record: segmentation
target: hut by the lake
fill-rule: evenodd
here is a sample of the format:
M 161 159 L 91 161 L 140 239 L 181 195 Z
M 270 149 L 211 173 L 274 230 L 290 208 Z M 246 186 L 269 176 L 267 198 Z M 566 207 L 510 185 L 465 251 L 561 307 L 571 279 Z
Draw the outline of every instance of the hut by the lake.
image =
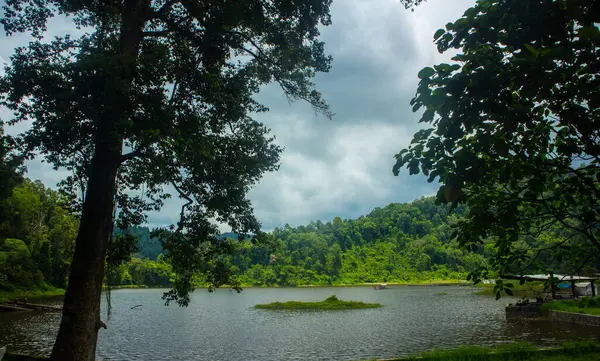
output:
M 549 274 L 516 275 L 507 274 L 502 276 L 502 278 L 509 279 L 523 279 L 526 281 L 547 281 L 551 279 L 555 279 L 559 281 L 553 284 L 552 291 L 551 289 L 553 299 L 566 297 L 593 296 L 599 295 L 598 294 L 597 284 L 600 279 L 599 277 L 572 275 L 565 275 L 549 273 Z

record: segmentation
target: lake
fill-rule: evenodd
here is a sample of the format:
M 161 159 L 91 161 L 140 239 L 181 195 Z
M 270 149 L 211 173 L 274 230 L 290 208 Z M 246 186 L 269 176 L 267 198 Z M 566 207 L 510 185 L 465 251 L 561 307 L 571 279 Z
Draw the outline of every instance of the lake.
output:
M 150 360 L 181 361 L 210 360 L 228 361 L 333 360 L 338 361 L 396 357 L 434 348 L 448 348 L 464 344 L 493 345 L 515 341 L 525 341 L 541 345 L 552 345 L 565 341 L 598 337 L 597 329 L 582 326 L 544 321 L 506 322 L 503 307 L 516 298 L 506 298 L 496 301 L 493 297 L 474 295 L 475 288 L 452 286 L 396 286 L 386 290 L 376 291 L 369 287 L 327 288 L 287 288 L 275 289 L 253 288 L 244 290 L 241 294 L 224 289 L 211 293 L 201 289 L 193 293 L 191 305 L 185 309 L 175 306 L 165 307 L 161 297 L 164 290 L 149 289 L 133 290 L 117 290 L 112 292 L 113 311 L 106 330 L 101 329 L 97 354 L 99 360 Z M 8 345 L 11 352 L 46 354 L 50 352 L 59 323 L 60 313 L 29 312 L 25 313 L 0 313 L 0 346 Z M 257 303 L 292 300 L 319 301 L 335 293 L 340 299 L 382 303 L 383 308 L 328 312 L 301 312 L 257 310 L 252 308 Z M 143 306 L 132 309 L 138 303 Z M 104 311 L 101 319 L 107 319 Z

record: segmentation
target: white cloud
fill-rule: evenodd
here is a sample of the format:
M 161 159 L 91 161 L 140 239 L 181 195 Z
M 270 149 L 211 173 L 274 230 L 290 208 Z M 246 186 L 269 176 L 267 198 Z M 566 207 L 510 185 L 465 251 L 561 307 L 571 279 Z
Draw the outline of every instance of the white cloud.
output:
M 261 182 L 249 195 L 255 207 L 256 214 L 267 230 L 285 224 L 298 225 L 319 219 L 327 222 L 335 216 L 355 218 L 377 207 L 396 201 L 408 201 L 435 193 L 437 186 L 428 184 L 424 176 L 409 176 L 406 170 L 398 177 L 393 177 L 391 170 L 394 163 L 393 155 L 408 145 L 415 131 L 419 129 L 418 114 L 413 114 L 409 103 L 417 87 L 417 72 L 423 67 L 450 60 L 451 54 L 439 54 L 433 40 L 433 33 L 447 23 L 458 19 L 468 7 L 473 6 L 476 0 L 430 0 L 422 4 L 412 12 L 407 10 L 396 0 L 335 0 L 332 9 L 333 25 L 322 30 L 327 51 L 334 56 L 333 68 L 329 74 L 319 74 L 316 84 L 337 115 L 331 121 L 317 114 L 306 104 L 299 102 L 290 104 L 275 85 L 267 87 L 257 98 L 272 110 L 256 118 L 271 128 L 277 139 L 277 143 L 286 147 L 280 171 L 266 175 Z M 177 220 L 181 202 L 175 198 L 168 203 L 161 213 L 150 214 L 150 222 L 155 225 L 164 225 Z M 30 176 L 41 179 L 48 185 L 53 185 L 63 175 L 33 161 L 30 166 Z M 0 39 L 0 57 L 8 59 L 15 45 L 25 45 L 28 39 L 21 36 Z M 74 29 L 60 18 L 48 28 L 53 35 L 63 34 Z

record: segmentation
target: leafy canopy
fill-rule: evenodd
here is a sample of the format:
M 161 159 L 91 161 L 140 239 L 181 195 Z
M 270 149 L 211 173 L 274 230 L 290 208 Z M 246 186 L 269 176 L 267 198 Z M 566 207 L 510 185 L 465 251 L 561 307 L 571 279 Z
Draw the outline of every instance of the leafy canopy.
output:
M 176 290 L 167 295 L 167 299 L 187 303 L 191 274 L 201 270 L 211 276 L 211 284 L 217 286 L 229 281 L 229 273 L 216 258 L 232 248 L 228 243 L 217 240 L 214 220 L 229 224 L 237 233 L 259 232 L 260 226 L 245 195 L 265 172 L 276 170 L 282 149 L 274 143 L 268 129 L 250 116 L 268 110 L 252 98 L 265 83 L 276 82 L 291 99 L 304 99 L 326 115 L 332 115 L 311 82 L 315 73 L 329 71 L 331 58 L 324 53 L 324 45 L 319 39 L 319 26 L 331 24 L 329 12 L 330 0 L 229 1 L 149 0 L 140 1 L 6 0 L 1 20 L 7 35 L 29 31 L 35 39 L 26 46 L 17 48 L 0 82 L 0 103 L 15 113 L 8 125 L 31 120 L 32 128 L 16 137 L 19 152 L 26 157 L 42 156 L 56 167 L 73 172 L 61 185 L 68 192 L 82 195 L 74 200 L 74 207 L 81 206 L 94 161 L 116 167 L 119 175 L 115 197 L 118 226 L 123 229 L 145 222 L 148 211 L 159 210 L 173 192 L 185 202 L 177 225 L 158 233 L 179 278 L 175 282 Z M 65 15 L 86 33 L 43 38 L 48 18 Z
M 9 196 L 10 196 L 12 190 L 22 179 L 20 170 L 21 163 L 20 159 L 16 158 L 10 151 L 12 145 L 11 139 L 4 135 L 2 124 L 0 122 L 0 202 Z
M 420 122 L 430 126 L 416 133 L 410 146 L 398 153 L 393 171 L 396 176 L 404 165 L 413 175 L 422 172 L 430 182 L 437 180 L 442 183 L 437 196 L 438 203 L 469 203 L 469 212 L 456 228 L 458 240 L 463 246 L 473 246 L 492 235 L 497 253 L 491 263 L 501 273 L 516 261 L 529 265 L 545 250 L 516 246 L 522 237 L 536 237 L 546 230 L 561 230 L 560 236 L 544 248 L 556 251 L 554 257 L 567 260 L 575 248 L 588 253 L 588 260 L 600 251 L 600 72 L 598 60 L 600 56 L 600 4 L 592 0 L 567 1 L 563 0 L 524 1 L 518 0 L 479 0 L 475 6 L 467 10 L 461 18 L 435 33 L 434 39 L 440 52 L 459 49 L 451 64 L 441 64 L 420 70 L 418 91 L 411 103 L 414 111 L 425 108 Z M 477 280 L 485 270 L 471 274 Z
M 10 277 L 5 277 L 4 285 L 0 284 L 0 290 L 25 289 L 32 291 L 38 288 L 42 289 L 47 285 L 62 288 L 66 286 L 69 268 L 73 252 L 78 225 L 78 220 L 63 207 L 64 199 L 58 192 L 45 187 L 38 181 L 32 182 L 26 178 L 21 184 L 11 189 L 11 195 L 5 199 L 0 201 L 0 244 L 6 240 L 4 249 L 0 248 L 0 272 L 8 272 L 12 269 L 16 271 L 20 267 L 20 271 L 15 273 Z M 13 251 L 15 244 L 23 244 L 27 252 L 20 252 L 21 256 L 16 257 Z

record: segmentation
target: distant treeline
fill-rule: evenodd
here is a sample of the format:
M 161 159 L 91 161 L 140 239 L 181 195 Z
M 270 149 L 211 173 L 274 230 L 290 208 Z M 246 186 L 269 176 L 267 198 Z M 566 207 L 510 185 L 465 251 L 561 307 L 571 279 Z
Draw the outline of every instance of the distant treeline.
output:
M 452 225 L 466 215 L 466 206 L 459 206 L 452 211 L 450 205 L 436 205 L 433 197 L 425 197 L 410 203 L 394 203 L 382 208 L 377 208 L 367 215 L 354 220 L 336 217 L 330 222 L 313 221 L 307 225 L 292 227 L 288 225 L 272 230 L 266 243 L 241 242 L 235 253 L 225 259 L 243 285 L 266 286 L 282 286 L 351 284 L 381 282 L 423 282 L 437 280 L 464 280 L 469 272 L 488 267 L 487 260 L 498 255 L 491 236 L 482 240 L 478 246 L 467 249 L 461 248 L 454 239 Z M 591 258 L 571 246 L 571 262 L 567 263 L 550 250 L 539 252 L 546 245 L 559 243 L 564 237 L 562 229 L 550 229 L 542 234 L 523 236 L 515 245 L 522 250 L 523 258 L 516 258 L 507 272 L 543 272 L 547 270 L 569 273 L 576 267 L 580 273 L 589 273 L 598 267 L 598 258 Z M 116 284 L 140 283 L 150 286 L 168 285 L 169 266 L 160 255 L 161 244 L 158 240 L 150 237 L 150 228 L 136 227 L 129 230 L 139 238 L 140 250 L 129 263 L 120 266 L 120 276 L 114 280 Z M 486 276 L 493 279 L 499 275 L 492 269 Z M 229 233 L 221 236 L 237 239 L 237 235 Z M 203 283 L 198 276 L 198 285 Z
M 286 286 L 309 285 L 347 284 L 378 282 L 405 282 L 454 279 L 464 279 L 468 272 L 485 263 L 485 252 L 474 253 L 461 250 L 451 239 L 450 224 L 464 213 L 462 206 L 453 211 L 447 206 L 436 206 L 432 198 L 423 198 L 409 204 L 391 204 L 384 208 L 377 208 L 368 215 L 355 220 L 336 218 L 326 223 L 319 221 L 293 228 L 288 225 L 276 229 L 268 235 L 270 241 L 263 244 L 244 242 L 227 260 L 242 285 L 277 285 Z M 117 277 L 112 280 L 115 284 L 135 284 L 139 282 L 151 286 L 166 285 L 168 265 L 160 258 L 161 245 L 159 240 L 150 237 L 150 229 L 146 227 L 134 227 L 128 231 L 139 239 L 140 250 L 129 263 L 123 264 Z M 227 237 L 238 238 L 236 234 L 226 234 Z
M 267 234 L 267 242 L 240 241 L 235 252 L 224 259 L 242 285 L 269 286 L 275 285 L 286 286 L 371 283 L 376 282 L 415 282 L 465 279 L 468 273 L 486 265 L 488 259 L 496 254 L 492 241 L 484 239 L 478 247 L 468 250 L 459 247 L 452 237 L 452 225 L 465 215 L 466 210 L 462 205 L 453 210 L 447 205 L 436 205 L 433 198 L 422 198 L 411 203 L 404 204 L 394 203 L 353 220 L 337 217 L 326 223 L 319 221 L 296 227 L 286 225 Z M 22 179 L 0 203 L 0 292 L 65 287 L 78 227 L 78 217 L 69 212 L 66 199 L 56 191 L 46 188 L 39 182 Z M 125 231 L 115 229 L 115 236 L 126 232 L 137 239 L 139 251 L 131 255 L 130 260 L 107 270 L 107 282 L 112 286 L 135 285 L 168 287 L 173 277 L 170 265 L 162 254 L 162 243 L 152 236 L 149 227 L 133 227 Z M 553 244 L 561 237 L 560 230 L 551 230 L 535 237 L 524 237 L 519 244 L 524 250 L 539 249 L 544 243 Z M 532 272 L 547 266 L 557 272 L 565 270 L 552 254 L 540 253 L 537 262 L 529 265 Z M 197 286 L 203 285 L 202 275 L 197 275 L 194 280 Z M 237 234 L 229 233 L 219 237 L 237 239 Z M 515 271 L 522 265 L 515 261 Z M 598 261 L 592 258 L 590 265 Z M 489 277 L 497 276 L 492 272 Z

